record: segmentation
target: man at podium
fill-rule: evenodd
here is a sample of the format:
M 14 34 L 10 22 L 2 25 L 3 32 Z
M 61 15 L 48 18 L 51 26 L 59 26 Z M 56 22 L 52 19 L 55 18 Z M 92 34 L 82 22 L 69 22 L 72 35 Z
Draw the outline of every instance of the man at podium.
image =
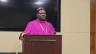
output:
M 35 15 L 37 15 L 37 19 L 29 22 L 26 27 L 23 33 L 22 32 L 19 38 L 21 41 L 23 39 L 23 35 L 26 34 L 36 34 L 41 35 L 42 34 L 47 35 L 56 34 L 56 32 L 53 26 L 50 22 L 46 21 L 46 12 L 44 8 L 43 7 L 39 7 L 37 10 L 37 14 Z

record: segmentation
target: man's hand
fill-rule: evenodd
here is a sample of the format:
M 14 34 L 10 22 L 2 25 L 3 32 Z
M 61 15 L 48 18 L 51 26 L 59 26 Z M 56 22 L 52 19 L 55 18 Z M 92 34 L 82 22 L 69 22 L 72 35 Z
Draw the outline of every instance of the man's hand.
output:
M 19 39 L 19 40 L 23 41 L 24 40 L 23 35 L 26 33 L 21 33 Z

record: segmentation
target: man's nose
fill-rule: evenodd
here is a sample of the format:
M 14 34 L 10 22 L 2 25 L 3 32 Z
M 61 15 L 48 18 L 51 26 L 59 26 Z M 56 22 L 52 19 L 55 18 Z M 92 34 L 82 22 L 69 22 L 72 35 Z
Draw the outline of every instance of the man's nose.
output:
M 45 16 L 45 14 L 42 14 L 42 16 Z

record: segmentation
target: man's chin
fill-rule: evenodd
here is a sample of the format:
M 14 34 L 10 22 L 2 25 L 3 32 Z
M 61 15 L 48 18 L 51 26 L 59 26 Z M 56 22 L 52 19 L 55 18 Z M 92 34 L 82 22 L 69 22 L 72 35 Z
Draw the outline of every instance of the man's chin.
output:
M 41 19 L 41 21 L 45 21 L 45 19 Z
M 41 21 L 45 21 L 47 19 L 43 18 L 45 19 L 40 19 Z

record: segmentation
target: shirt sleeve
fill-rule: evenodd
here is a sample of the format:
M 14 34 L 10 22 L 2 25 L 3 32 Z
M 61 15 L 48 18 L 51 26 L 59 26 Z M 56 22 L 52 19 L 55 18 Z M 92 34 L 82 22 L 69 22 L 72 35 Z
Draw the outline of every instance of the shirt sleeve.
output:
M 32 25 L 31 24 L 30 22 L 29 22 L 26 27 L 24 31 L 24 33 L 29 34 L 30 34 Z
M 56 34 L 56 32 L 52 24 L 50 24 L 51 33 L 54 34 Z

